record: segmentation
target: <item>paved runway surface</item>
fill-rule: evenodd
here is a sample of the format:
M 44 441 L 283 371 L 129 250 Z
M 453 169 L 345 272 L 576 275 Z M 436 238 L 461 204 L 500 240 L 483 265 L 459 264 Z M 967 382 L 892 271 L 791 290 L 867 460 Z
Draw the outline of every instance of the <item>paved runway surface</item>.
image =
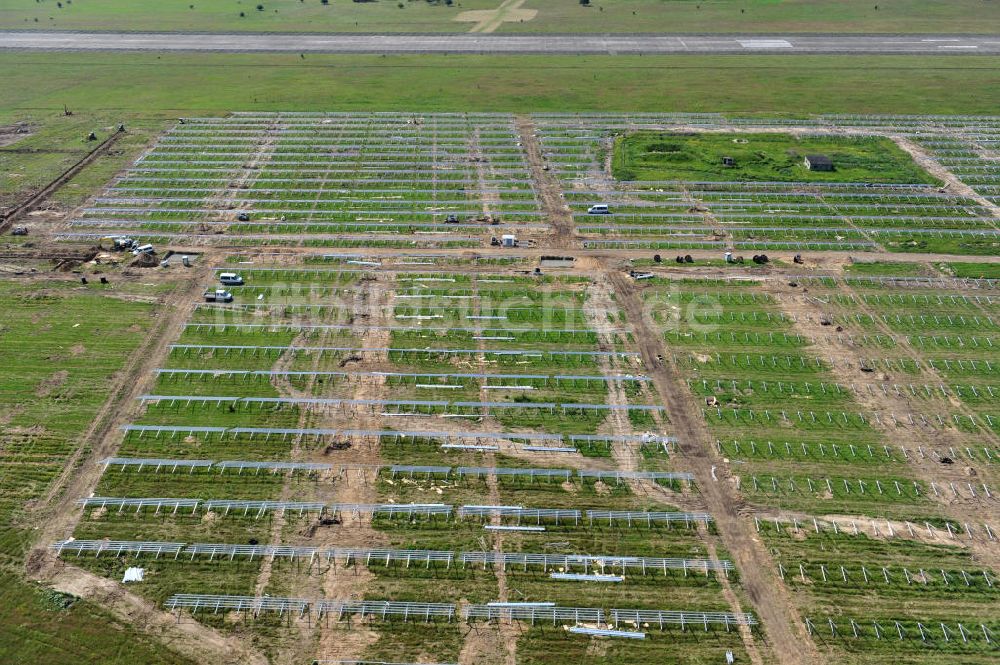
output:
M 110 33 L 0 31 L 0 49 L 81 50 L 232 51 L 254 51 L 337 53 L 410 53 L 661 54 L 731 54 L 735 53 L 802 54 L 1000 54 L 1000 35 L 867 35 L 863 34 L 787 35 L 602 35 L 576 34 L 570 35 L 398 34 L 388 35 L 337 34 L 321 35 L 309 34 L 207 33 Z

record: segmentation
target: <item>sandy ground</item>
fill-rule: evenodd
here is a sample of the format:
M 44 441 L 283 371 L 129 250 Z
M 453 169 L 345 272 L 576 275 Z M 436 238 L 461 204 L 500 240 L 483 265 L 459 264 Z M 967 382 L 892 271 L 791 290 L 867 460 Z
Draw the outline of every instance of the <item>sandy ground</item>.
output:
M 504 0 L 495 10 L 470 10 L 461 12 L 455 17 L 454 21 L 475 23 L 468 32 L 477 33 L 491 33 L 498 29 L 505 22 L 522 22 L 529 21 L 535 18 L 538 10 L 530 9 L 521 9 L 526 0 Z

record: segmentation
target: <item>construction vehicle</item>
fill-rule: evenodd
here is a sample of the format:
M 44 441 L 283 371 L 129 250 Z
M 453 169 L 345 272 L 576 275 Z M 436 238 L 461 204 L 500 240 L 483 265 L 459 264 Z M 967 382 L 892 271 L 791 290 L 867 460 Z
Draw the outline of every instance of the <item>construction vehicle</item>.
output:
M 233 301 L 233 296 L 229 291 L 222 289 L 215 289 L 217 290 L 205 292 L 204 296 L 205 302 L 214 302 L 229 303 Z
M 136 245 L 136 241 L 128 236 L 116 236 L 114 237 L 110 237 L 102 238 L 102 244 L 105 240 L 110 241 L 112 251 L 124 251 L 134 249 Z
M 219 279 L 220 283 L 226 286 L 242 286 L 244 282 L 243 278 L 237 273 L 229 272 L 219 273 Z

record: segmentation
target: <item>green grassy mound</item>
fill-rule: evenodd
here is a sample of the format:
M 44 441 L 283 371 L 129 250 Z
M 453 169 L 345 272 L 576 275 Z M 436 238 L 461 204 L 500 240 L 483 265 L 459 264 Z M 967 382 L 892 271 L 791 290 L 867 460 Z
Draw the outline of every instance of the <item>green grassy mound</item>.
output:
M 616 138 L 612 166 L 614 177 L 623 180 L 646 180 L 824 182 L 914 183 L 939 184 L 936 180 L 917 165 L 909 155 L 887 138 L 867 137 L 811 136 L 801 137 L 776 133 L 687 133 L 637 132 Z M 834 170 L 826 172 L 809 170 L 804 163 L 805 155 L 823 154 L 833 160 Z M 726 166 L 723 158 L 732 158 L 734 165 Z

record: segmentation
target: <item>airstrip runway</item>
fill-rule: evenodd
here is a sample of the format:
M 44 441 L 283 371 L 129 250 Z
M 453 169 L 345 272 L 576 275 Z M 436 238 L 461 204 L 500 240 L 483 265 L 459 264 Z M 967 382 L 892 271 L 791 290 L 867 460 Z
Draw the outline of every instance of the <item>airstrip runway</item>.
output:
M 723 54 L 962 55 L 1000 55 L 1000 35 L 926 35 L 820 34 L 775 35 L 589 34 L 530 35 L 463 34 L 370 34 L 148 33 L 0 31 L 0 49 L 58 50 L 173 51 L 415 54 L 618 54 L 629 55 L 688 54 Z

